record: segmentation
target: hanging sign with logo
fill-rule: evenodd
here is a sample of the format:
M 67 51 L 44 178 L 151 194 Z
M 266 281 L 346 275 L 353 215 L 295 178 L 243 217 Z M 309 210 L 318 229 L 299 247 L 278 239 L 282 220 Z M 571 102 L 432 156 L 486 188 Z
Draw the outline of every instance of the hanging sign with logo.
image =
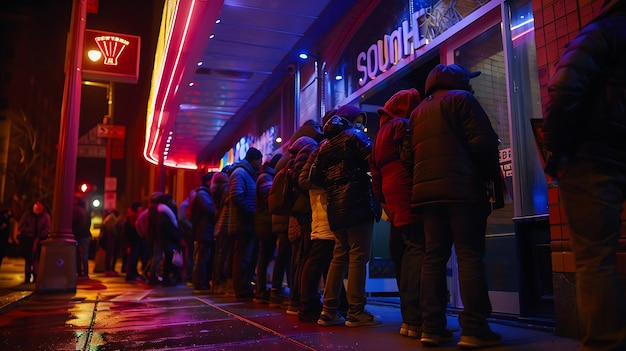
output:
M 83 79 L 101 80 L 114 82 L 137 83 L 139 71 L 140 45 L 140 37 L 132 35 L 115 33 L 96 30 L 86 29 L 84 37 L 83 74 Z

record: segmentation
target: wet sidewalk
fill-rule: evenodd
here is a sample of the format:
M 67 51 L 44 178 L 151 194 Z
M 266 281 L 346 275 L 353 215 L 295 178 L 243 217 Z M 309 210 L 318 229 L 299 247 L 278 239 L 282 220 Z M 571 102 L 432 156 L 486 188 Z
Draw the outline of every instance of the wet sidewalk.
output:
M 23 280 L 23 261 L 5 258 L 0 270 L 0 349 L 5 350 L 266 350 L 425 350 L 418 340 L 398 335 L 401 320 L 398 303 L 394 299 L 372 298 L 368 299 L 368 310 L 382 318 L 382 323 L 372 327 L 349 328 L 343 326 L 325 327 L 299 322 L 296 316 L 286 315 L 284 310 L 247 302 L 234 302 L 231 297 L 201 294 L 195 294 L 190 286 L 154 287 L 144 283 L 127 283 L 122 275 L 118 277 L 106 277 L 102 274 L 91 274 L 90 279 L 78 280 L 76 294 L 47 294 L 33 293 L 34 284 L 20 284 Z M 580 343 L 574 340 L 557 337 L 549 329 L 517 325 L 494 319 L 492 328 L 503 335 L 503 344 L 489 350 L 532 350 L 567 351 L 580 349 Z M 448 327 L 455 332 L 455 341 L 436 350 L 457 350 L 456 343 L 460 335 L 456 316 L 448 315 Z

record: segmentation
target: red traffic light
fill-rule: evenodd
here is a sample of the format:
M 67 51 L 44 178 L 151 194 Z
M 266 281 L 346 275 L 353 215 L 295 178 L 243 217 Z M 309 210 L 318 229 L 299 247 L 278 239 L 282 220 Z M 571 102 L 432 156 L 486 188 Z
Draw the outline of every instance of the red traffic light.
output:
M 91 191 L 92 189 L 92 185 L 84 182 L 79 185 L 79 189 L 82 193 L 86 193 Z

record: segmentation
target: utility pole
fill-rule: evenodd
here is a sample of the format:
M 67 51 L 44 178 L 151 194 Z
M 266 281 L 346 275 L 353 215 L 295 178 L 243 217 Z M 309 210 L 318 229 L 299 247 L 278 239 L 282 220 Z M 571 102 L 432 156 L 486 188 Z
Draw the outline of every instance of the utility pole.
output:
M 36 292 L 76 292 L 76 243 L 72 229 L 72 218 L 74 199 L 74 194 L 81 96 L 83 42 L 86 23 L 86 0 L 76 0 L 73 4 L 70 31 L 66 51 L 65 80 L 57 158 L 53 204 L 52 223 L 50 238 L 42 242 L 42 247 L 36 288 Z

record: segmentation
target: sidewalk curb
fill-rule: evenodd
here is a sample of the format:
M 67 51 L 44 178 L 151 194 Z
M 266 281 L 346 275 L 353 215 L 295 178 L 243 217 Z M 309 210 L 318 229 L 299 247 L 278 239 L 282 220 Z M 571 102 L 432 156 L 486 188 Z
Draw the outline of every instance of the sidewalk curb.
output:
M 7 293 L 0 293 L 0 314 L 4 313 L 17 305 L 21 301 L 31 296 L 35 291 L 21 290 L 12 291 Z

